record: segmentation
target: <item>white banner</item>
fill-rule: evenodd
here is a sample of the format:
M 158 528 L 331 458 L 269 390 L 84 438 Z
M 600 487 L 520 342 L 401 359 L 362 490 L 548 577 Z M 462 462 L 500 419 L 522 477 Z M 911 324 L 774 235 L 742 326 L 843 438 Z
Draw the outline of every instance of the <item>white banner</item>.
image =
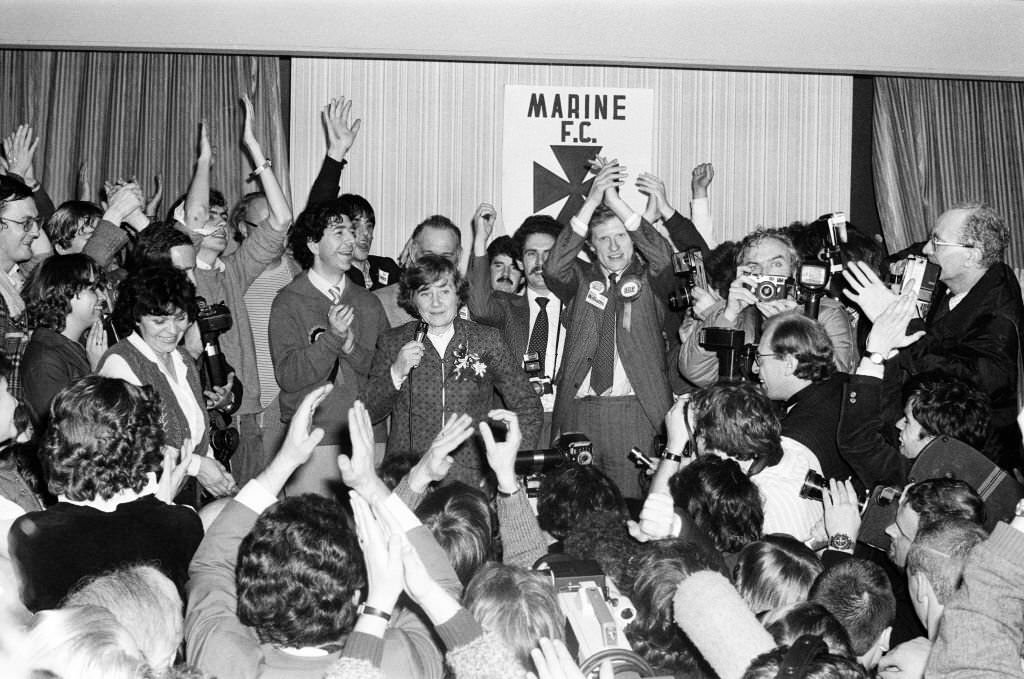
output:
M 635 179 L 640 172 L 651 172 L 654 90 L 594 87 L 506 85 L 504 103 L 502 198 L 501 210 L 506 231 L 511 234 L 527 216 L 540 213 L 552 215 L 566 225 L 584 201 L 594 177 L 587 163 L 597 155 L 616 160 L 628 169 L 629 179 L 620 194 L 635 211 L 642 212 L 647 199 L 636 190 Z

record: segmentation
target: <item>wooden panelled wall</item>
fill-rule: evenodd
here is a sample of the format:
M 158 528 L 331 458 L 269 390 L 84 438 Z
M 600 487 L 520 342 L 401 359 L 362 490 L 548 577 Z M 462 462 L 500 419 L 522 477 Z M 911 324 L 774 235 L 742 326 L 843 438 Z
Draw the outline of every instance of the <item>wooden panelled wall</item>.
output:
M 849 207 L 852 77 L 642 68 L 299 58 L 292 59 L 291 175 L 296 208 L 301 207 L 322 161 L 325 145 L 319 110 L 331 97 L 343 95 L 354 99 L 353 114 L 364 122 L 342 178 L 342 189 L 363 194 L 375 206 L 378 227 L 373 251 L 395 257 L 416 223 L 429 215 L 441 212 L 465 228 L 479 201 L 494 202 L 500 210 L 503 89 L 506 84 L 594 86 L 652 88 L 655 94 L 655 131 L 652 172 L 666 180 L 670 199 L 687 215 L 691 170 L 698 162 L 713 161 L 717 173 L 710 194 L 716 239 L 736 239 L 759 225 L 779 226 Z

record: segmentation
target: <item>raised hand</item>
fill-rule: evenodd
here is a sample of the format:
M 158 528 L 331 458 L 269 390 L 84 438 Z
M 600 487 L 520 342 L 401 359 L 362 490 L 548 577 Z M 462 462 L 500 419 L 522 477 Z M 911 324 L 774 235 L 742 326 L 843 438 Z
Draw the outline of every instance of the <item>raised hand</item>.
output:
M 415 492 L 424 492 L 429 483 L 443 480 L 455 460 L 449 455 L 455 450 L 474 433 L 472 418 L 466 414 L 458 415 L 452 414 L 440 432 L 436 436 L 428 449 L 410 472 L 409 484 Z
M 370 504 L 385 497 L 388 491 L 378 477 L 374 465 L 375 440 L 370 415 L 361 401 L 356 401 L 348 412 L 349 433 L 351 438 L 351 455 L 340 454 L 337 461 L 343 482 Z
M 161 174 L 157 173 L 154 177 L 155 192 L 150 196 L 145 205 L 144 214 L 149 217 L 155 217 L 162 198 L 163 192 L 162 179 Z
M 212 164 L 213 160 L 213 148 L 210 142 L 208 134 L 207 126 L 205 121 L 200 121 L 200 133 L 197 153 L 197 157 L 199 161 L 210 163 Z
M 729 322 L 734 322 L 740 313 L 747 307 L 759 303 L 752 289 L 756 282 L 755 277 L 747 267 L 741 265 L 737 267 L 737 273 L 736 277 L 729 287 L 726 308 L 724 312 L 725 317 Z
M 675 211 L 668 201 L 665 184 L 659 177 L 649 173 L 639 173 L 636 182 L 636 186 L 641 193 L 648 196 L 648 203 L 643 216 L 646 221 L 652 223 L 659 219 L 667 220 L 672 217 Z
M 858 499 L 851 480 L 841 481 L 829 479 L 829 489 L 823 489 L 824 521 L 824 528 L 829 537 L 839 534 L 848 536 L 854 543 L 857 539 L 861 523 L 861 518 Z
M 339 162 L 343 159 L 355 141 L 361 126 L 361 119 L 356 119 L 350 126 L 349 117 L 352 101 L 343 97 L 332 99 L 322 110 L 322 119 L 327 139 L 328 146 L 327 155 Z
M 363 554 L 367 576 L 367 605 L 388 613 L 392 611 L 404 587 L 401 534 L 389 533 L 384 526 L 374 515 L 368 503 L 355 492 L 350 492 L 350 496 L 356 531 Z
M 325 432 L 320 427 L 312 428 L 313 417 L 316 410 L 333 389 L 333 385 L 327 384 L 314 389 L 303 398 L 291 420 L 284 440 L 277 456 L 285 458 L 296 468 L 308 461 L 313 451 L 323 438 Z
M 619 165 L 617 160 L 606 161 L 602 158 L 595 158 L 591 163 L 592 169 L 597 173 L 590 188 L 586 201 L 595 206 L 600 204 L 606 197 L 609 191 L 614 192 L 626 181 L 628 174 L 625 167 Z
M 850 288 L 843 291 L 850 300 L 857 304 L 870 321 L 874 322 L 892 303 L 897 296 L 886 287 L 871 268 L 866 263 L 854 261 L 849 263 L 844 269 L 843 274 Z
M 515 412 L 502 409 L 495 409 L 488 412 L 488 418 L 504 423 L 507 428 L 505 440 L 497 443 L 489 426 L 486 422 L 479 423 L 479 429 L 485 445 L 487 462 L 495 474 L 499 490 L 506 493 L 516 492 L 518 483 L 515 472 L 515 462 L 522 439 L 522 435 L 518 418 Z
M 163 450 L 163 456 L 162 469 L 155 495 L 159 499 L 168 504 L 172 504 L 174 499 L 181 490 L 187 477 L 187 470 L 192 460 L 193 454 L 189 452 L 182 455 L 179 449 L 164 445 Z M 187 438 L 182 448 L 190 448 Z
M 906 334 L 909 322 L 917 316 L 916 297 L 912 291 L 907 291 L 895 299 L 876 319 L 866 341 L 866 349 L 868 353 L 879 353 L 886 357 L 895 349 L 903 348 L 915 342 L 924 335 L 925 331 L 918 331 L 910 335 Z
M 90 177 L 90 170 L 88 162 L 81 162 L 77 175 L 77 195 L 79 200 L 84 201 L 91 201 L 94 199 Z
M 250 149 L 254 146 L 258 146 L 258 142 L 253 131 L 254 111 L 250 97 L 246 94 L 242 94 L 241 99 L 244 112 L 244 117 L 242 142 L 245 147 Z
M 8 162 L 8 172 L 20 176 L 28 183 L 34 182 L 34 155 L 39 143 L 39 138 L 34 136 L 32 127 L 26 124 L 20 124 L 15 131 L 3 138 L 3 149 Z
M 714 177 L 714 169 L 712 163 L 701 163 L 693 168 L 691 182 L 691 191 L 692 198 L 697 199 L 707 197 L 707 190 Z
M 478 243 L 485 246 L 493 232 L 496 220 L 497 212 L 493 205 L 486 203 L 482 203 L 477 207 L 472 220 L 472 224 L 474 236 L 474 244 Z M 478 255 L 485 254 L 477 252 Z

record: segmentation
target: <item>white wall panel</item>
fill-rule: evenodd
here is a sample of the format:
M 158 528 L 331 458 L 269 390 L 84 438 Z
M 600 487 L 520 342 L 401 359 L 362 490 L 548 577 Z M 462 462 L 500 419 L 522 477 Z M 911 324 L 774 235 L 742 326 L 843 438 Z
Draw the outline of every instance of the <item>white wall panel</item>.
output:
M 378 229 L 374 252 L 395 255 L 416 223 L 432 213 L 442 213 L 465 227 L 479 201 L 500 201 L 502 98 L 504 84 L 568 85 L 654 88 L 655 95 L 654 173 L 665 179 L 671 200 L 687 215 L 691 169 L 703 160 L 715 163 L 716 177 L 711 189 L 712 214 L 718 239 L 736 238 L 757 225 L 780 226 L 797 219 L 807 220 L 834 209 L 849 209 L 852 78 L 840 76 L 584 66 L 296 58 L 292 68 L 292 186 L 297 205 L 302 204 L 323 157 L 324 135 L 319 121 L 320 109 L 333 95 L 353 98 L 353 111 L 364 123 L 342 178 L 342 189 L 364 194 L 376 208 Z

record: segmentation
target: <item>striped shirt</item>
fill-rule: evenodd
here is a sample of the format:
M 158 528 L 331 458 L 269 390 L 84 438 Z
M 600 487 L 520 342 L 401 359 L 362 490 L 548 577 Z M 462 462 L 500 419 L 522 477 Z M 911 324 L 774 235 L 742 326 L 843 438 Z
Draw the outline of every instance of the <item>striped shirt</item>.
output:
M 244 294 L 244 300 L 250 322 L 256 357 L 256 363 L 260 387 L 260 406 L 265 409 L 277 396 L 279 389 L 275 376 L 269 345 L 268 328 L 272 302 L 279 291 L 292 281 L 292 273 L 287 261 L 283 258 L 276 267 L 267 269 L 260 274 Z

